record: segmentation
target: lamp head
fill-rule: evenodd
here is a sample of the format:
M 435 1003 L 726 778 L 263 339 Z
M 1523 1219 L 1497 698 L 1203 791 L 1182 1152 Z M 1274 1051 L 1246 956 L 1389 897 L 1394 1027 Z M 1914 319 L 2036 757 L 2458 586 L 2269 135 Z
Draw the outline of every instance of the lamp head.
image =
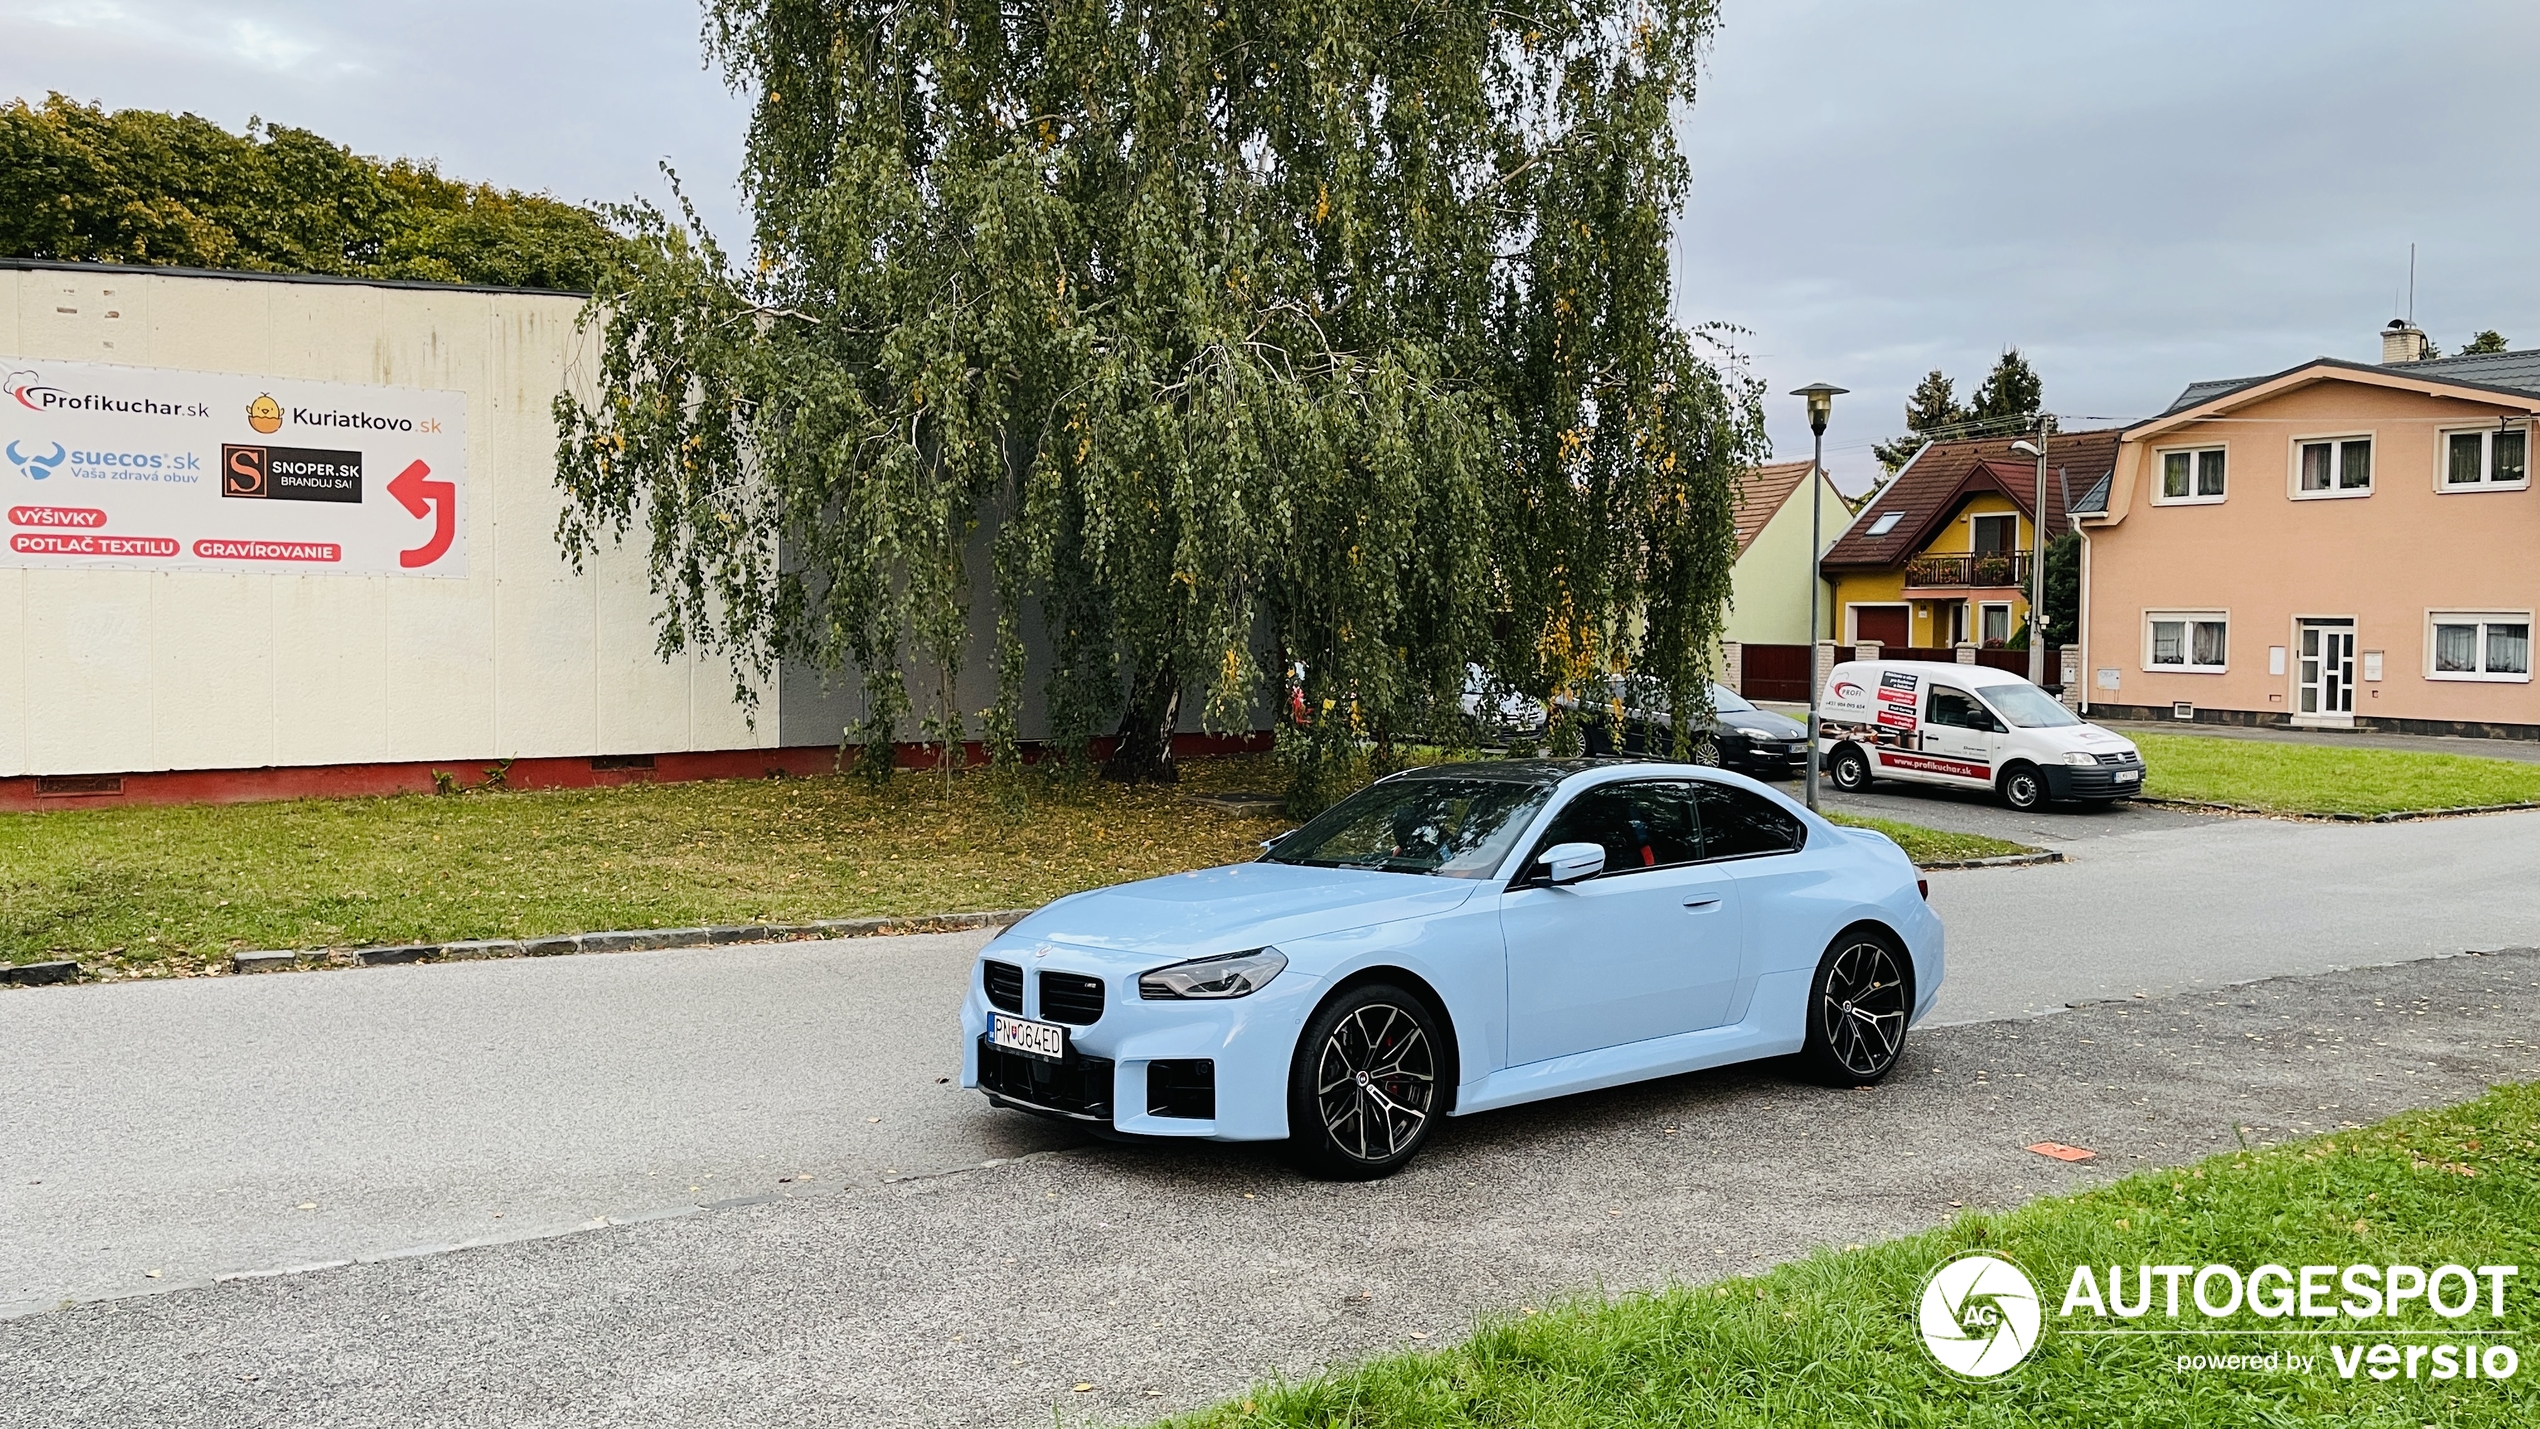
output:
M 1812 432 L 1822 435 L 1828 423 L 1832 398 L 1849 390 L 1822 383 L 1817 383 L 1794 391 L 1790 394 L 1805 398 Z
M 2009 449 L 2014 453 L 2034 457 L 2042 455 L 2040 450 L 2035 444 L 2023 439 L 2012 442 Z

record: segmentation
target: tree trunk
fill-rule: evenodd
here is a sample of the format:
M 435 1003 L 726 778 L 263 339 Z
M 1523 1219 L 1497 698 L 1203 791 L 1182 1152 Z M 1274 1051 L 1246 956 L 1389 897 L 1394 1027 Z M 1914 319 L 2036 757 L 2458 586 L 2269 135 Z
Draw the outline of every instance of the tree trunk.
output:
M 1104 780 L 1125 783 L 1178 783 L 1178 769 L 1172 757 L 1172 740 L 1182 694 L 1181 682 L 1169 664 L 1140 675 L 1119 726 L 1117 746 L 1103 768 Z

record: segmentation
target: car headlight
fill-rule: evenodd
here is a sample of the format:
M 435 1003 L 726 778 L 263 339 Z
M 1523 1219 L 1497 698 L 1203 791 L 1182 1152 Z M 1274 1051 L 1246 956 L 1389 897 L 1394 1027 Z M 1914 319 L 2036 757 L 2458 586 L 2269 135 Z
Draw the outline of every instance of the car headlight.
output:
M 1187 961 L 1144 972 L 1139 979 L 1140 997 L 1147 1000 L 1224 999 L 1244 997 L 1262 988 L 1287 966 L 1287 958 L 1273 946 L 1259 949 Z
M 1738 726 L 1733 728 L 1735 732 L 1753 739 L 1772 740 L 1778 737 L 1767 730 L 1748 727 Z
M 2096 755 L 2085 751 L 2068 751 L 2063 756 L 2063 763 L 2073 766 L 2095 766 L 2099 762 Z

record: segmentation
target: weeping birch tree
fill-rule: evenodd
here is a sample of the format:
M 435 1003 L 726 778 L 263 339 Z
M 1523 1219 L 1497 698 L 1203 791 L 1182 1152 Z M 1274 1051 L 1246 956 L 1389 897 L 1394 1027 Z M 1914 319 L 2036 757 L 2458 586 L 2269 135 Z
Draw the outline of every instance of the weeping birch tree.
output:
M 709 0 L 704 39 L 732 85 L 755 98 L 744 173 L 755 229 L 737 262 L 694 220 L 634 207 L 623 215 L 641 257 L 592 299 L 602 356 L 594 390 L 558 398 L 564 547 L 577 560 L 607 540 L 648 540 L 664 653 L 695 646 L 728 654 L 746 686 L 789 659 L 860 681 L 863 717 L 843 742 L 881 751 L 908 737 L 1015 758 L 1029 630 L 1042 633 L 1051 742 L 1080 759 L 1093 737 L 1117 734 L 1113 777 L 1170 778 L 1175 727 L 1248 728 L 1275 710 L 1305 804 L 1350 762 L 1443 733 L 1471 662 L 1540 697 L 1590 690 L 1616 669 L 1653 674 L 1680 713 L 1702 710 L 1733 558 L 1734 475 L 1764 454 L 1758 393 L 1720 352 L 1669 322 L 1667 234 L 1687 181 L 1674 136 L 1716 16 L 1710 0 L 1578 0 L 1523 9 L 1447 3 L 1148 3 L 1131 0 Z M 991 662 L 995 702 L 966 712 L 955 694 L 964 658 Z M 972 650 L 973 603 L 993 602 L 992 648 Z

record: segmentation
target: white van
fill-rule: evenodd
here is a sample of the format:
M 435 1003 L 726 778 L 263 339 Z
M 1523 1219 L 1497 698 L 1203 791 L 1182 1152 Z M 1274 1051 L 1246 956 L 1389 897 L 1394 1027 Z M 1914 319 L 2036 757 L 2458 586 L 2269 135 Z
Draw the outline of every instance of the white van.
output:
M 1858 793 L 1880 778 L 1995 791 L 2015 810 L 2035 810 L 2051 800 L 2107 801 L 2141 792 L 2144 760 L 2133 742 L 2079 718 L 2043 689 L 2012 673 L 1981 666 L 1933 662 L 1876 660 L 1836 664 L 1820 700 L 1819 752 L 1827 778 L 1839 789 Z

